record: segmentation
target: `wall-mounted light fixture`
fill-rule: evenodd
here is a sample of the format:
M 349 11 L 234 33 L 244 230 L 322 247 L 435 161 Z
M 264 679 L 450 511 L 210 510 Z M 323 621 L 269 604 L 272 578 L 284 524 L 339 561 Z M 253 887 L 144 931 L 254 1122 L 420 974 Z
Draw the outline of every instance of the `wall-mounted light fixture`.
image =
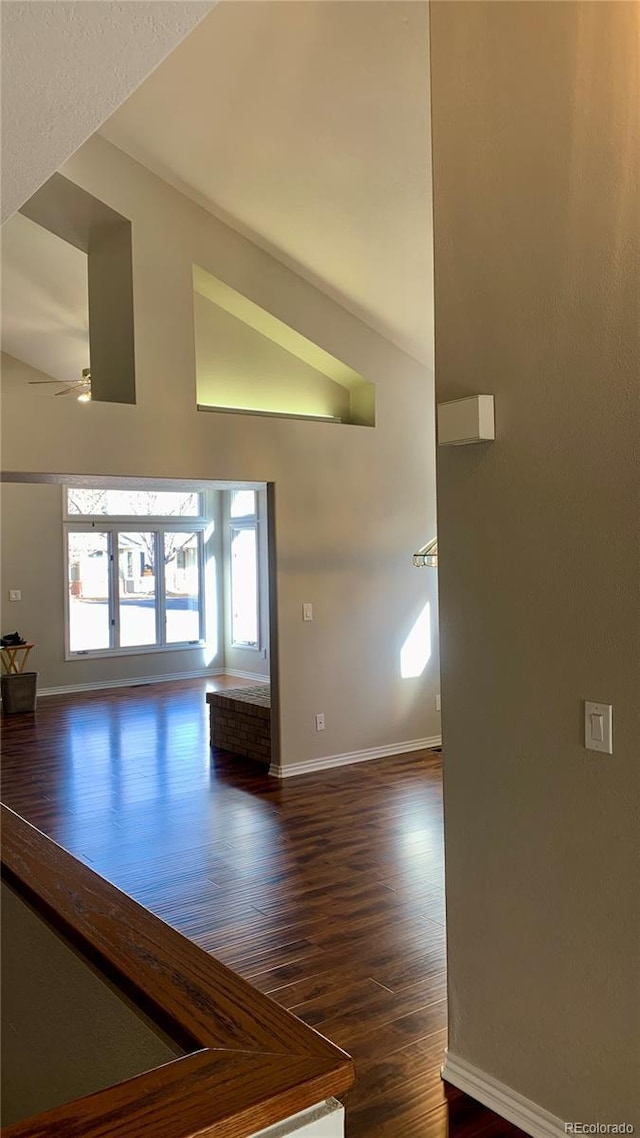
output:
M 465 398 L 439 404 L 437 408 L 437 440 L 439 446 L 462 445 L 495 440 L 494 396 L 490 395 L 476 395 Z
M 413 555 L 413 565 L 416 567 L 427 567 L 438 568 L 438 540 L 436 536 Z

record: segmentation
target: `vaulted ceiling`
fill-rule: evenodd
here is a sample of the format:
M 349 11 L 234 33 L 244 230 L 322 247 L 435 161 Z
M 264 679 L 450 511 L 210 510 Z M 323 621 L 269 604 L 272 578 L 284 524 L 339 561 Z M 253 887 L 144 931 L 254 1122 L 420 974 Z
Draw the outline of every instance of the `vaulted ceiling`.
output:
M 325 0 L 300 2 L 221 2 L 105 124 L 100 131 L 106 138 L 272 253 L 398 345 L 426 363 L 432 362 L 432 306 L 428 5 L 422 2 Z
M 0 4 L 2 124 L 1 215 L 4 222 L 94 132 L 109 115 L 211 9 L 216 0 L 102 0 L 98 3 L 84 3 L 70 0 L 5 0 Z
M 107 139 L 301 274 L 391 341 L 426 364 L 432 364 L 433 315 L 429 95 L 428 4 L 419 0 L 325 0 L 294 3 L 284 0 L 222 0 L 100 128 Z M 65 379 L 86 363 L 86 314 L 82 318 L 79 257 L 67 257 L 59 275 L 38 273 L 38 258 L 46 267 L 55 253 L 50 235 L 34 233 L 26 219 L 16 217 L 4 228 L 3 349 L 42 369 L 45 355 L 29 359 L 28 324 L 41 333 L 67 324 L 66 346 L 52 352 L 47 372 Z

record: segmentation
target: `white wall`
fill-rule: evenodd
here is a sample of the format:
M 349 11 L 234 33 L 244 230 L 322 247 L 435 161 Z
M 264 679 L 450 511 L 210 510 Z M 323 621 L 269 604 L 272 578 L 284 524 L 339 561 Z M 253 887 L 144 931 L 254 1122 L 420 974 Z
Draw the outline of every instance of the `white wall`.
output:
M 432 5 L 432 84 L 435 221 L 437 401 L 479 392 L 495 392 L 497 435 L 495 443 L 438 450 L 438 478 L 450 1023 L 449 1046 L 453 1055 L 529 1099 L 563 1122 L 640 1124 L 640 933 L 638 897 L 640 793 L 640 463 L 640 289 L 639 5 L 635 3 L 436 3 Z M 608 757 L 583 749 L 583 700 L 613 703 L 614 754 Z
M 132 220 L 137 386 L 137 405 L 126 406 L 48 399 L 46 416 L 17 364 L 4 370 L 3 463 L 5 470 L 274 482 L 282 761 L 286 764 L 433 737 L 440 733 L 434 698 L 438 687 L 435 575 L 412 568 L 411 554 L 435 528 L 432 386 L 428 371 L 297 276 L 98 137 L 93 138 L 61 172 Z M 360 372 L 377 385 L 377 428 L 196 412 L 192 264 L 196 262 Z M 427 602 L 432 617 L 432 654 L 421 677 L 404 680 L 399 672 L 401 647 Z M 307 600 L 314 604 L 315 622 L 302 623 L 300 606 Z M 320 710 L 326 715 L 326 732 L 316 733 L 314 716 Z

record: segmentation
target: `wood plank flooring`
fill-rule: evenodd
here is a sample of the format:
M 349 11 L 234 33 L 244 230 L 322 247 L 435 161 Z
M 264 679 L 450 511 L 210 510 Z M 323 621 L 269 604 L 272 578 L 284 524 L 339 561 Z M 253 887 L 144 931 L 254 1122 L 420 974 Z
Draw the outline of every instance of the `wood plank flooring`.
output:
M 223 679 L 150 685 L 39 699 L 36 713 L 2 717 L 2 800 L 71 852 L 350 1053 L 356 1061 L 357 1083 L 346 1099 L 348 1138 L 475 1138 L 516 1138 L 522 1133 L 461 1093 L 446 1090 L 439 1074 L 446 1037 L 446 1008 L 441 763 L 438 753 L 419 752 L 285 780 L 270 779 L 258 765 L 209 748 L 205 691 L 240 682 Z

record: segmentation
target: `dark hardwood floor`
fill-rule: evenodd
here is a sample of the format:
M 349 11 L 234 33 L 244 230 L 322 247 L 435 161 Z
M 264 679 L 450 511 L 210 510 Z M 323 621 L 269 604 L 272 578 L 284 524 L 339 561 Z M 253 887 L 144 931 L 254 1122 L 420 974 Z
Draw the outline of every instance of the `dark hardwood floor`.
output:
M 446 1011 L 441 764 L 438 753 L 419 752 L 285 780 L 270 779 L 258 765 L 209 749 L 205 694 L 223 681 L 159 684 L 39 699 L 37 713 L 2 717 L 2 798 L 7 804 L 100 873 L 349 1052 L 356 1060 L 357 1084 L 346 1098 L 348 1138 L 429 1138 L 521 1135 L 519 1131 L 457 1091 L 447 1095 L 439 1073 L 446 1038 Z

